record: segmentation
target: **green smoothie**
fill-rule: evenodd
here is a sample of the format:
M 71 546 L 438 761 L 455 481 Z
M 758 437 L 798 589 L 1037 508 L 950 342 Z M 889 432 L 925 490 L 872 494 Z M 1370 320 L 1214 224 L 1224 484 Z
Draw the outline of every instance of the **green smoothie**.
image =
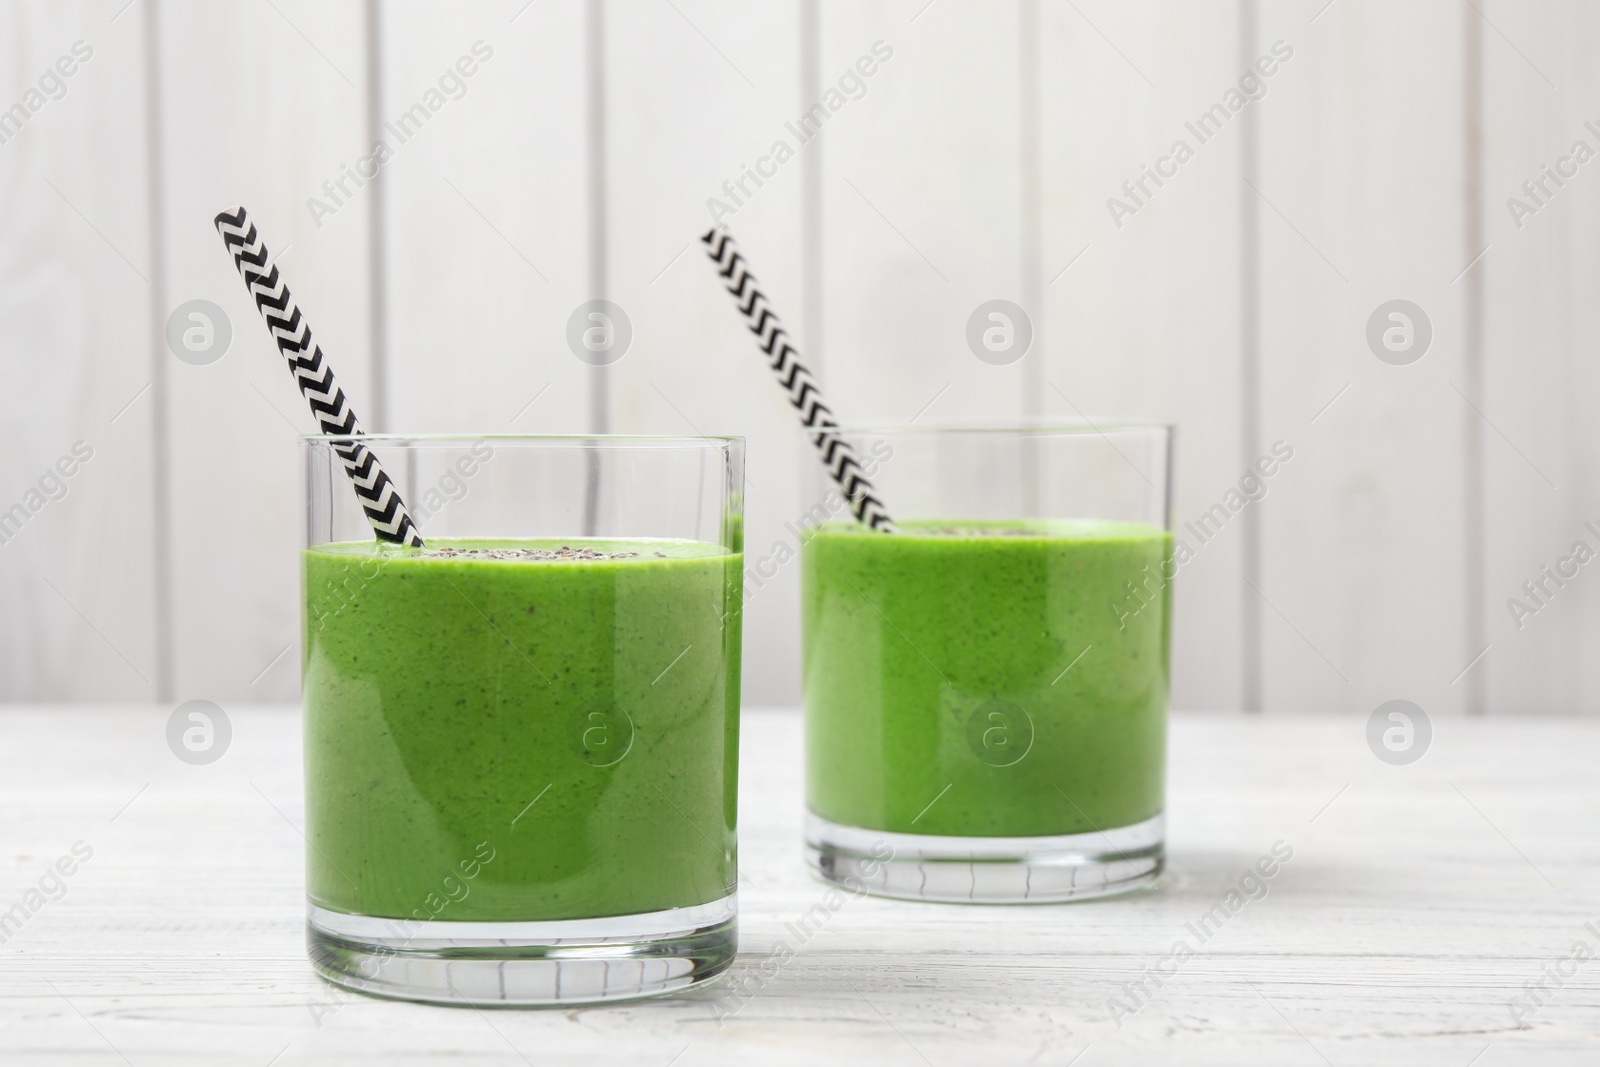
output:
M 304 692 L 309 896 L 320 907 L 345 913 L 406 919 L 528 921 L 635 914 L 715 902 L 734 890 L 742 555 L 712 544 L 684 541 L 470 541 L 430 539 L 426 550 L 400 549 L 371 542 L 328 544 L 304 552 Z
M 1163 810 L 1166 714 L 1169 685 L 1170 582 L 1145 593 L 1149 603 L 1131 611 L 1130 588 L 1161 572 L 1172 551 L 1170 533 L 1144 524 L 1082 521 L 903 523 L 896 534 L 873 533 L 855 524 L 827 524 L 814 531 L 801 548 L 808 799 L 813 813 L 835 824 L 916 834 L 992 837 L 1074 834 L 1126 826 L 1149 819 Z

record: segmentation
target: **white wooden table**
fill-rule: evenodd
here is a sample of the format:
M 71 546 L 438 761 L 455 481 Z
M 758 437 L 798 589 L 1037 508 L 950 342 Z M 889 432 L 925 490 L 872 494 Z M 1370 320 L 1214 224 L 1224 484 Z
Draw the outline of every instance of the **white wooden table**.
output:
M 1600 1062 L 1600 960 L 1571 962 L 1579 940 L 1600 956 L 1600 721 L 1436 720 L 1432 750 L 1416 765 L 1391 768 L 1371 755 L 1358 720 L 1174 716 L 1169 800 L 1170 871 L 1160 890 L 1127 898 L 1060 906 L 977 907 L 852 900 L 743 1002 L 714 985 L 674 998 L 593 1009 L 485 1012 L 384 1002 L 341 994 L 313 978 L 302 953 L 302 811 L 298 719 L 292 708 L 229 709 L 235 733 L 226 756 L 208 767 L 180 764 L 164 743 L 167 708 L 18 708 L 0 712 L 0 909 L 10 909 L 80 839 L 94 852 L 0 949 L 0 1055 L 6 1063 L 114 1064 L 469 1063 L 808 1064 L 825 1062 L 948 1065 L 1175 1063 L 1494 1065 Z M 799 719 L 793 712 L 747 712 L 741 800 L 742 953 L 733 973 L 747 975 L 826 890 L 808 877 L 800 857 Z M 1294 850 L 1261 897 L 1231 913 L 1190 959 L 1167 955 L 1190 930 L 1278 840 Z M 1519 1029 L 1511 1001 L 1556 966 L 1545 1005 L 1525 1001 Z M 1139 996 L 1121 987 L 1164 970 Z

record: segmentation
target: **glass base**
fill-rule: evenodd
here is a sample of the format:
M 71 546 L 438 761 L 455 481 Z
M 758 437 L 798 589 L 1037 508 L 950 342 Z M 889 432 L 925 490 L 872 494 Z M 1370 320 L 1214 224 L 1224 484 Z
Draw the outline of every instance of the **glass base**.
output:
M 351 915 L 310 906 L 307 927 L 308 953 L 316 973 L 339 987 L 375 996 L 451 1005 L 496 1006 L 564 1006 L 634 999 L 672 993 L 715 977 L 731 963 L 737 950 L 736 894 L 708 904 L 656 912 L 591 919 L 531 922 L 425 922 Z
M 1155 885 L 1164 867 L 1164 817 L 1160 815 L 1134 825 L 1079 834 L 1032 837 L 969 837 L 897 833 L 835 824 L 808 813 L 806 838 L 808 863 L 822 879 L 878 896 L 925 901 L 972 903 L 1038 903 L 1082 900 L 1119 894 Z

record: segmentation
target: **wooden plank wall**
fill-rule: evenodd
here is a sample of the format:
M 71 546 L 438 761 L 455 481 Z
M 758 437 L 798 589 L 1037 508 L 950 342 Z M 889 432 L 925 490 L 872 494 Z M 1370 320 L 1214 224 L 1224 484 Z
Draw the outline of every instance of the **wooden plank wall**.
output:
M 693 240 L 725 190 L 783 141 L 792 151 L 728 219 L 798 341 L 847 418 L 900 422 L 1086 414 L 1169 419 L 1180 426 L 1174 518 L 1181 524 L 1216 504 L 1277 440 L 1295 454 L 1181 573 L 1177 597 L 1174 703 L 1187 708 L 1361 712 L 1399 696 L 1438 712 L 1592 712 L 1600 698 L 1600 671 L 1583 652 L 1600 634 L 1600 582 L 1586 566 L 1516 624 L 1506 603 L 1600 524 L 1593 464 L 1592 243 L 1579 239 L 1600 209 L 1600 163 L 1588 163 L 1520 220 L 1505 203 L 1582 140 L 1600 152 L 1594 56 L 1600 17 L 1577 0 L 1112 3 L 1107 0 L 790 0 L 754 6 L 723 0 L 498 0 L 456 4 L 38 1 L 0 10 L 0 106 L 19 101 L 80 39 L 94 52 L 0 149 L 0 339 L 7 375 L 0 397 L 0 510 L 22 502 L 78 440 L 94 453 L 0 550 L 0 700 L 292 700 L 297 690 L 294 439 L 310 422 L 210 226 L 212 213 L 237 202 L 250 206 L 370 429 L 743 434 L 750 438 L 748 548 L 754 560 L 788 543 L 810 455 Z M 746 702 L 784 705 L 798 700 L 797 568 L 791 564 L 750 597 L 746 617 Z M 635 339 L 621 362 L 596 372 L 574 359 L 562 339 L 572 308 L 601 294 L 627 310 Z M 996 297 L 1027 307 L 1038 339 L 1022 363 L 994 368 L 973 358 L 962 334 L 972 308 Z M 205 367 L 179 362 L 158 341 L 170 309 L 195 298 L 221 305 L 235 333 L 227 356 Z M 369 152 L 375 134 L 435 90 L 446 100 L 364 187 L 324 214 L 306 203 Z M 1409 367 L 1380 363 L 1364 340 L 1372 309 L 1396 297 L 1420 304 L 1434 328 L 1430 352 Z M 1202 141 L 1191 125 L 1263 68 L 1246 105 Z M 833 89 L 844 102 L 804 144 L 789 125 Z M 1181 140 L 1194 150 L 1161 185 L 1125 192 Z M 470 55 L 471 77 L 445 76 Z

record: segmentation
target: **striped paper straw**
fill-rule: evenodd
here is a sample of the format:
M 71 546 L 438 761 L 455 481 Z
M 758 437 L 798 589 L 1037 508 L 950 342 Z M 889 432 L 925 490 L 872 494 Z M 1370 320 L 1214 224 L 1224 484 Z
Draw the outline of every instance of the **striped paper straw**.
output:
M 857 520 L 878 531 L 893 533 L 896 527 L 862 470 L 851 445 L 839 434 L 839 428 L 812 375 L 802 363 L 764 293 L 759 288 L 732 236 L 723 227 L 714 227 L 702 237 L 708 255 L 714 263 L 777 378 L 810 434 L 825 467 L 845 496 Z
M 274 265 L 269 266 L 269 254 L 243 207 L 216 215 L 214 222 L 244 281 L 324 434 L 342 436 L 362 436 L 356 417 L 312 335 L 309 326 Z M 334 445 L 378 540 L 422 548 L 425 544 L 393 484 L 370 449 L 360 441 Z

